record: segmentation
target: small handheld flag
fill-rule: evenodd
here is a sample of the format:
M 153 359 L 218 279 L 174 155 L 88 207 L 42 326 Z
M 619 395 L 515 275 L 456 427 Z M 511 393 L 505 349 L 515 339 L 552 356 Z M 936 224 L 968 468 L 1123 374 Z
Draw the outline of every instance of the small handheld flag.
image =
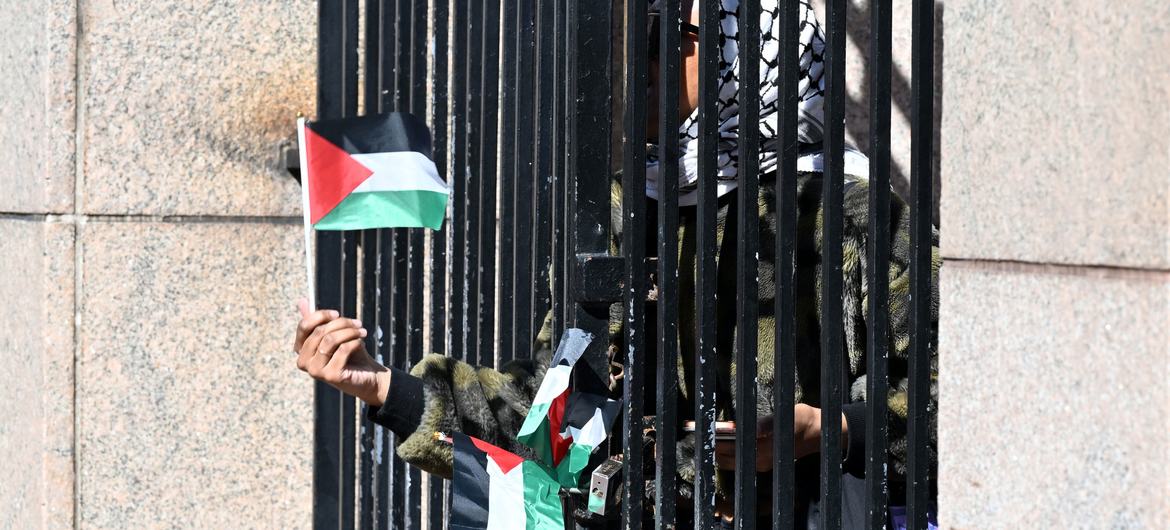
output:
M 539 463 L 525 460 L 521 457 L 478 439 L 459 433 L 452 433 L 453 453 L 453 484 L 451 509 L 448 528 L 455 530 L 564 530 L 563 506 L 559 495 L 560 486 Z
M 431 157 L 432 143 L 430 131 L 421 119 L 406 113 L 388 113 L 375 115 L 310 122 L 302 118 L 297 122 L 300 159 L 310 306 L 315 310 L 310 230 L 357 230 L 377 228 L 405 228 L 424 227 L 437 230 L 442 226 L 448 202 L 449 188 L 440 178 Z
M 308 193 L 309 221 L 316 230 L 352 230 L 393 227 L 425 227 L 437 230 L 441 227 L 445 214 L 449 192 L 447 184 L 440 179 L 431 156 L 431 135 L 424 122 L 409 113 L 387 113 L 377 115 L 309 122 L 301 120 L 300 148 L 305 160 L 301 170 L 304 187 Z

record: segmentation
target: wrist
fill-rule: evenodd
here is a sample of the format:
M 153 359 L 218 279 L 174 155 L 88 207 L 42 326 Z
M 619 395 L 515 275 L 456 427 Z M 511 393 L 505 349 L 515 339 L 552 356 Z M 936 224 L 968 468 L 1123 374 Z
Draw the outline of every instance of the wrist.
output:
M 381 407 L 387 399 L 390 387 L 392 371 L 381 365 L 380 368 L 374 375 L 374 383 L 373 387 L 367 395 L 358 397 L 372 407 Z

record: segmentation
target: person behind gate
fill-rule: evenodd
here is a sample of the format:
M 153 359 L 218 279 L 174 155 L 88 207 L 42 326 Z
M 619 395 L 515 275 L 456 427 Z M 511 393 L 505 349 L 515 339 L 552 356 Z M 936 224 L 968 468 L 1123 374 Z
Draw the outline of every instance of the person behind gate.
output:
M 298 369 L 368 403 L 371 419 L 396 433 L 397 452 L 406 462 L 428 472 L 449 478 L 452 472 L 452 448 L 434 439 L 433 432 L 462 432 L 519 454 L 528 453 L 515 439 L 552 354 L 549 318 L 535 340 L 532 358 L 513 361 L 497 369 L 474 366 L 445 355 L 428 354 L 408 372 L 378 364 L 362 344 L 368 332 L 363 323 L 332 310 L 310 311 L 303 300 L 294 342 Z M 799 138 L 796 264 L 796 336 L 795 367 L 796 399 L 793 430 L 797 461 L 796 504 L 798 526 L 816 525 L 821 419 L 819 407 L 821 242 L 819 236 L 821 210 L 824 38 L 810 4 L 800 0 Z M 866 316 L 865 252 L 868 229 L 868 162 L 860 152 L 845 150 L 844 237 L 844 335 L 849 402 L 842 407 L 841 425 L 844 469 L 842 501 L 845 528 L 862 528 L 865 439 Z M 698 11 L 693 0 L 683 0 L 679 111 L 680 297 L 679 352 L 650 352 L 650 358 L 678 364 L 680 415 L 687 414 L 694 378 L 696 219 L 698 131 Z M 889 409 L 890 505 L 904 504 L 909 334 L 910 211 L 904 201 L 891 193 L 889 332 Z M 735 15 L 740 0 L 722 0 L 723 21 L 719 24 L 724 52 L 719 65 L 718 256 L 734 256 L 735 235 L 728 227 L 735 217 L 739 113 L 736 101 L 738 64 Z M 777 228 L 776 201 L 773 184 L 777 178 L 778 96 L 792 88 L 780 86 L 778 0 L 762 0 L 759 217 L 761 242 L 774 241 Z M 759 253 L 759 452 L 755 472 L 771 471 L 774 334 L 774 246 L 763 244 Z M 938 270 L 940 265 L 936 229 L 932 247 L 931 358 L 928 452 L 932 477 L 936 475 Z M 721 338 L 718 350 L 721 386 L 717 397 L 720 419 L 734 419 L 731 403 L 734 341 Z M 694 436 L 679 432 L 680 500 L 689 503 Z M 658 137 L 657 59 L 651 55 L 647 129 L 650 143 Z M 653 219 L 657 205 L 658 147 L 651 143 L 647 166 L 648 218 Z M 734 444 L 721 441 L 715 450 L 718 467 L 735 472 Z M 657 2 L 650 2 L 650 50 L 657 49 Z M 620 350 L 620 321 L 611 321 L 611 354 Z M 731 502 L 728 491 L 712 509 L 729 519 Z M 720 283 L 717 298 L 735 300 L 734 285 Z M 735 322 L 734 307 L 717 313 L 717 321 Z M 613 183 L 613 207 L 620 211 L 620 188 Z M 770 513 L 770 494 L 760 499 L 761 513 Z M 620 380 L 614 378 L 610 388 L 620 395 Z M 648 226 L 647 240 L 656 238 L 656 227 Z M 730 489 L 730 481 L 718 480 L 722 492 Z M 718 268 L 735 267 L 721 259 Z M 646 341 L 647 350 L 654 350 L 655 341 Z

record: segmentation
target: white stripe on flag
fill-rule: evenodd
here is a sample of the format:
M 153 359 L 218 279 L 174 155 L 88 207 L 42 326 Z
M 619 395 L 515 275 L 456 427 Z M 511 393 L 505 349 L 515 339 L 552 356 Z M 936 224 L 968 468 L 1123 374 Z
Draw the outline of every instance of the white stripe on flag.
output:
M 533 401 L 533 405 L 550 403 L 568 389 L 572 368 L 571 366 L 557 365 L 547 370 L 543 380 Z
M 523 464 L 517 465 L 506 475 L 489 455 L 487 461 L 487 470 L 490 480 L 488 516 L 486 530 L 511 530 L 522 529 L 527 526 L 525 507 L 525 498 Z
M 358 162 L 371 170 L 373 174 L 352 191 L 355 193 L 387 191 L 432 191 L 442 193 L 450 193 L 447 185 L 439 178 L 433 161 L 420 153 L 412 151 L 369 153 L 350 155 Z
M 590 420 L 580 429 L 570 427 L 566 428 L 575 443 L 591 447 L 597 447 L 608 437 L 607 426 L 601 409 L 596 409 Z

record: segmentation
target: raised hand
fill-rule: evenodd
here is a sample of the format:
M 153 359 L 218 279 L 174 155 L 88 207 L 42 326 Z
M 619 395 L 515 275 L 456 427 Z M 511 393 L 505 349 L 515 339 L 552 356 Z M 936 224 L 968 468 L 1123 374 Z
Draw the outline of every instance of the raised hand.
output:
M 381 406 L 388 394 L 390 382 L 390 371 L 372 358 L 365 349 L 363 339 L 369 334 L 359 320 L 341 317 L 337 311 L 329 310 L 310 311 L 306 300 L 301 300 L 298 305 L 301 316 L 295 335 L 294 348 L 298 354 L 297 367 L 315 379 L 329 384 L 345 393 L 363 400 L 372 406 Z

